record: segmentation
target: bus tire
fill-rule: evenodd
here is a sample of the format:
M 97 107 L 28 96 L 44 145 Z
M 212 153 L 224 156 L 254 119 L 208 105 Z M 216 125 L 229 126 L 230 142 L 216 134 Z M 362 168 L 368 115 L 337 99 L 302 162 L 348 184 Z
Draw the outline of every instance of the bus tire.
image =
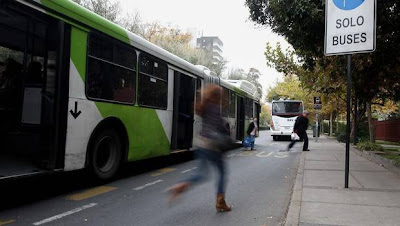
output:
M 278 137 L 277 136 L 273 136 L 273 140 L 276 141 L 278 140 Z
M 122 151 L 122 143 L 119 134 L 113 129 L 104 129 L 96 134 L 96 135 L 91 146 L 90 153 L 89 165 L 91 173 L 99 180 L 107 180 L 112 178 L 117 172 L 121 163 Z

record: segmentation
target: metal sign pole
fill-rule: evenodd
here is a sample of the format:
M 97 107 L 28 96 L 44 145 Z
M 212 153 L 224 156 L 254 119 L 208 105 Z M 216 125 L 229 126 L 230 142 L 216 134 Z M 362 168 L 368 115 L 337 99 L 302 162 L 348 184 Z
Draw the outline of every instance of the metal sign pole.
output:
M 345 188 L 348 188 L 349 180 L 349 158 L 350 138 L 350 112 L 351 104 L 350 106 L 351 88 L 351 54 L 348 54 L 347 57 L 347 111 L 346 130 L 346 150 L 345 169 Z
M 315 138 L 316 140 L 314 141 L 318 142 L 318 132 L 319 132 L 318 128 L 319 130 L 318 125 L 318 111 L 316 108 L 316 123 L 315 134 Z

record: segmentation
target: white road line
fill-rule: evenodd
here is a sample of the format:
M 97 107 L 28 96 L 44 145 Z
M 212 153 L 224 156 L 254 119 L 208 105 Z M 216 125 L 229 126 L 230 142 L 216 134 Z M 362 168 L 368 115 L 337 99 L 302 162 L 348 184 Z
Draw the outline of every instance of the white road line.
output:
M 40 225 L 51 222 L 52 221 L 63 218 L 64 217 L 81 211 L 85 209 L 93 207 L 97 205 L 97 203 L 90 203 L 90 204 L 82 206 L 66 212 L 59 214 L 49 218 L 43 220 L 32 224 L 35 225 Z
M 143 189 L 149 186 L 151 186 L 158 183 L 162 182 L 164 180 L 159 180 L 149 183 L 145 184 L 145 185 L 134 188 L 133 190 L 137 190 L 135 191 Z
M 197 167 L 193 167 L 193 168 L 186 170 L 185 170 L 180 173 L 186 173 L 191 171 L 195 169 L 197 169 Z
M 238 154 L 232 154 L 227 156 L 228 157 L 232 157 Z

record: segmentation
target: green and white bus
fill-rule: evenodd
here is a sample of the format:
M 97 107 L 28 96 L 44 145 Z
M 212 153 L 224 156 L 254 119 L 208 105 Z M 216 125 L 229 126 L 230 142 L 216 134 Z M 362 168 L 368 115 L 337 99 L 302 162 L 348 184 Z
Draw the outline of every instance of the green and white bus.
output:
M 209 83 L 214 83 L 223 87 L 221 114 L 225 118 L 230 129 L 232 138 L 242 140 L 250 117 L 258 117 L 260 110 L 255 87 L 244 81 L 225 81 L 212 75 L 206 68 L 193 65 L 69 0 L 0 0 L 0 168 L 0 180 L 10 178 L 47 172 L 76 170 L 88 167 L 99 179 L 110 179 L 122 163 L 171 154 L 179 150 L 191 150 L 193 137 L 198 134 L 201 119 L 194 113 L 194 104 L 201 100 L 202 87 Z

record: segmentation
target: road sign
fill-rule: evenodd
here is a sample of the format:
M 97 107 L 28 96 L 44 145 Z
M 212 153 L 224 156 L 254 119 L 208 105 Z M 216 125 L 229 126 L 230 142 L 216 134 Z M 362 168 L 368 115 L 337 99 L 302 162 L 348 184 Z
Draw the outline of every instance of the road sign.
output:
M 322 104 L 321 99 L 320 97 L 314 97 L 314 104 Z
M 322 102 L 320 97 L 314 97 L 314 109 L 322 109 Z
M 375 50 L 376 42 L 376 0 L 326 0 L 325 31 L 325 55 L 339 55 L 352 53 L 371 52 Z

